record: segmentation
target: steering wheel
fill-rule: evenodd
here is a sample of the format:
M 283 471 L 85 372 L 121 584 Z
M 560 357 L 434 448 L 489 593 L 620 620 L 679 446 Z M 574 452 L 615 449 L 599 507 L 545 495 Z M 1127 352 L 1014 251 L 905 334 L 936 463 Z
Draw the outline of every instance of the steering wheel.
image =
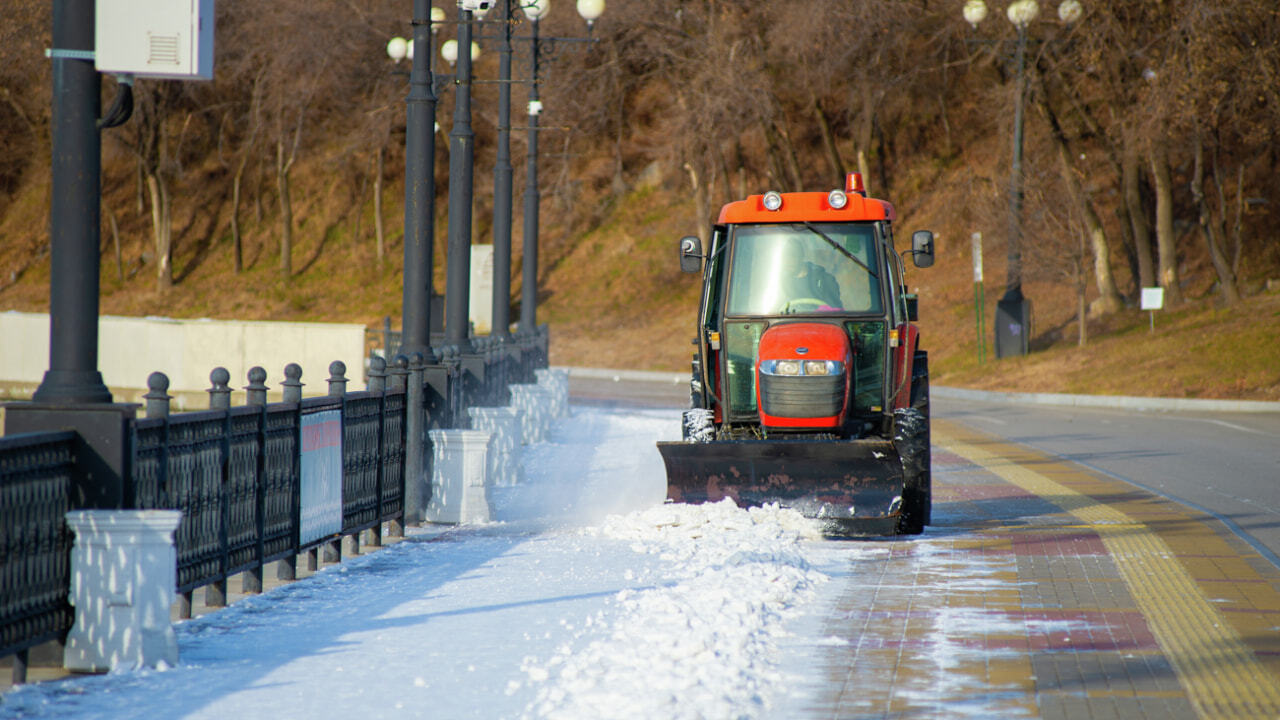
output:
M 820 307 L 828 305 L 826 301 L 810 297 L 804 297 L 802 298 L 794 298 L 787 301 L 782 309 L 783 313 L 792 312 L 800 312 L 799 308 L 793 309 L 798 305 L 813 305 L 809 310 L 815 310 Z

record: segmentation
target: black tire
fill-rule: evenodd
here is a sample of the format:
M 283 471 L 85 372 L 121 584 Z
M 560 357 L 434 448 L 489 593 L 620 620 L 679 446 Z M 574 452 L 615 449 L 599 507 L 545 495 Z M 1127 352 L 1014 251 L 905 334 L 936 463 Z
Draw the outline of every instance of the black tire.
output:
M 915 355 L 912 381 L 911 408 L 895 411 L 895 426 L 894 441 L 903 466 L 904 482 L 901 511 L 897 529 L 900 534 L 920 534 L 931 521 L 931 466 L 929 401 L 928 384 L 927 355 L 921 351 Z
M 931 525 L 932 494 L 931 481 L 931 422 L 929 390 L 928 354 L 924 351 L 916 351 L 913 360 L 913 370 L 911 404 L 924 416 L 923 469 L 919 486 L 923 493 L 923 521 L 925 525 Z

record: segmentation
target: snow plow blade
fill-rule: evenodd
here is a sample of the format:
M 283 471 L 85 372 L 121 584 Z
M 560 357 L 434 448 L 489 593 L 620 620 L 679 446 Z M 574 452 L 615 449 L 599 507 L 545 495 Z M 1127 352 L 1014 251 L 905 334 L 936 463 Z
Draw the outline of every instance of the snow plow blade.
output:
M 904 475 L 899 455 L 891 442 L 882 440 L 824 440 L 772 438 L 768 440 L 740 440 L 701 442 L 661 442 L 657 444 L 666 466 L 668 497 L 673 502 L 693 503 L 714 502 L 729 497 L 743 507 L 775 503 L 823 521 L 825 533 L 836 535 L 884 535 L 896 533 L 902 502 Z

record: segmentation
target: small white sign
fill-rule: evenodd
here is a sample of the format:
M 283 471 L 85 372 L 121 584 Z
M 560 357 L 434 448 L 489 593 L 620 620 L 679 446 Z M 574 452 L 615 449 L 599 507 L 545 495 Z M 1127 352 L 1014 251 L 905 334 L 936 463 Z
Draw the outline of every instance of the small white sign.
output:
M 1164 289 L 1160 287 L 1145 287 L 1141 289 L 1140 305 L 1142 310 L 1154 310 L 1163 308 Z

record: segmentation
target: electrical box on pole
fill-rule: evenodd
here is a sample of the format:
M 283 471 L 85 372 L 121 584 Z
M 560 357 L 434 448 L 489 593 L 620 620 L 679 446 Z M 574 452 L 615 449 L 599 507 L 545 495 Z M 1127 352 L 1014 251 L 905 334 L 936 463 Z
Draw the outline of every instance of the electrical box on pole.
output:
M 95 62 L 98 72 L 164 79 L 208 80 L 213 78 L 214 52 L 214 0 L 96 0 Z

